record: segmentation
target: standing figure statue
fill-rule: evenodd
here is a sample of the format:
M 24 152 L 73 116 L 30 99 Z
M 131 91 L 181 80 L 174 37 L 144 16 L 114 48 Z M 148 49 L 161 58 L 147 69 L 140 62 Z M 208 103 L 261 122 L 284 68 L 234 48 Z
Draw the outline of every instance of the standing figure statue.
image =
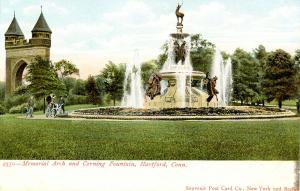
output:
M 179 3 L 178 3 L 175 13 L 177 17 L 177 25 L 179 26 L 183 26 L 183 23 L 184 13 L 180 12 L 180 9 L 182 5 L 183 4 L 179 5 Z M 179 23 L 179 18 L 181 18 L 181 20 Z
M 207 85 L 207 90 L 209 97 L 207 99 L 207 103 L 208 103 L 212 100 L 215 95 L 218 102 L 218 100 L 217 94 L 219 94 L 218 90 L 216 88 L 217 79 L 218 79 L 216 76 L 211 79 L 210 77 L 209 79 L 209 74 L 208 71 L 206 75 Z
M 148 87 L 146 91 L 146 95 L 149 97 L 150 97 L 151 100 L 154 99 L 155 96 L 160 95 L 161 87 L 160 82 L 162 79 L 162 77 L 158 74 L 152 74 L 149 80 L 148 81 Z

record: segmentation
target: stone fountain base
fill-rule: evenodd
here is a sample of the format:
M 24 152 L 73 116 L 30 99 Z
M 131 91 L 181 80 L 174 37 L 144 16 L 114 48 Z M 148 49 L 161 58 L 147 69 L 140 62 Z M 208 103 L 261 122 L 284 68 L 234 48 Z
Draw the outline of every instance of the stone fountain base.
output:
M 162 94 L 157 96 L 152 100 L 147 96 L 144 107 L 148 109 L 151 108 L 161 109 L 164 108 L 183 108 L 188 107 L 192 108 L 209 107 L 216 107 L 220 106 L 215 96 L 208 105 L 207 101 L 208 95 L 206 91 L 202 90 L 200 86 L 205 78 L 205 73 L 197 71 L 193 71 L 191 72 L 164 72 L 160 73 L 164 81 L 168 84 L 166 89 L 162 93 Z M 195 85 L 196 83 L 193 82 L 198 82 L 198 85 Z

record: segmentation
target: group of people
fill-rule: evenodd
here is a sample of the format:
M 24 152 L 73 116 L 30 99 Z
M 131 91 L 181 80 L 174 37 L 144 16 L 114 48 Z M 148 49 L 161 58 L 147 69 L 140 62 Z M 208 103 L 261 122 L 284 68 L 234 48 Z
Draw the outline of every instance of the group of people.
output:
M 34 97 L 32 96 L 30 96 L 29 100 L 28 100 L 26 109 L 27 109 L 26 113 L 26 117 L 33 117 L 33 110 L 35 106 Z M 46 97 L 47 105 L 47 110 L 49 109 L 51 110 L 54 106 L 55 108 L 56 103 L 55 102 L 55 97 L 54 95 L 50 95 Z M 61 98 L 59 99 L 57 104 L 58 104 L 62 111 L 62 113 L 65 113 L 65 107 L 64 109 L 65 101 L 63 97 L 59 97 Z
M 48 118 L 49 112 L 53 111 L 53 108 L 57 107 L 55 112 L 58 112 L 57 111 L 58 108 L 61 109 L 62 113 L 65 113 L 65 109 L 64 108 L 65 102 L 63 98 L 64 97 L 60 97 L 60 100 L 59 98 L 58 103 L 55 103 L 55 97 L 53 94 L 52 96 L 50 95 L 46 97 L 47 105 L 46 115 Z M 56 114 L 58 113 L 54 113 Z

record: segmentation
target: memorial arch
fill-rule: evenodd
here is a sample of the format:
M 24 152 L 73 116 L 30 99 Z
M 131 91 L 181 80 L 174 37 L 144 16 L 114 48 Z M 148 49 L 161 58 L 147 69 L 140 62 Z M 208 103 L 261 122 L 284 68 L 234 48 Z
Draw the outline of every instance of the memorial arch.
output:
M 44 17 L 42 11 L 32 31 L 32 37 L 29 41 L 25 39 L 24 35 L 14 15 L 13 19 L 5 35 L 6 62 L 6 96 L 11 95 L 24 81 L 24 71 L 26 71 L 26 67 L 31 63 L 36 56 L 40 56 L 45 59 L 50 59 L 51 36 L 52 32 L 49 27 Z

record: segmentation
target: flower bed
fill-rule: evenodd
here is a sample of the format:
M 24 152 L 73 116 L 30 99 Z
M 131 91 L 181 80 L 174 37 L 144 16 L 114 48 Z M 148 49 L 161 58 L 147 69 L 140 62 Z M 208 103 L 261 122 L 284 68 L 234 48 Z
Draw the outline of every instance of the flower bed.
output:
M 77 110 L 72 114 L 83 115 L 93 115 L 98 116 L 96 115 L 105 116 L 233 116 L 256 115 L 269 115 L 282 114 L 288 111 L 275 108 L 257 107 L 244 106 L 236 107 L 231 106 L 229 107 L 214 107 L 192 108 L 177 108 L 159 109 L 161 110 L 155 109 L 136 109 L 132 108 L 112 107 L 89 109 Z

